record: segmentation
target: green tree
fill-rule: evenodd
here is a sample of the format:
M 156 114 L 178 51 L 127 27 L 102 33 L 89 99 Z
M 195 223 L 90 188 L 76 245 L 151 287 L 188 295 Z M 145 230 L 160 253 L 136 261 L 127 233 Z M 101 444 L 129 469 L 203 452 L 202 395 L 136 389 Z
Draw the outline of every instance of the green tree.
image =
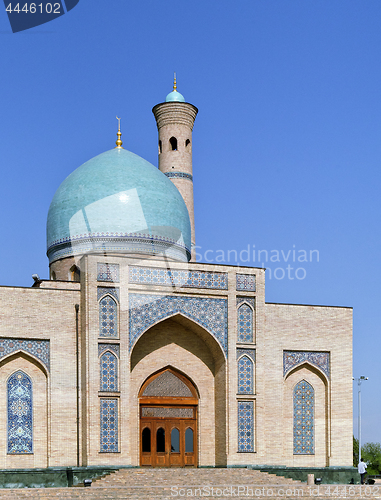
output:
M 367 464 L 367 470 L 368 474 L 373 475 L 381 475 L 381 443 L 376 443 L 370 442 L 362 445 L 362 457 Z
M 359 462 L 358 449 L 359 451 L 359 441 L 353 435 L 353 466 L 357 467 L 357 466 Z

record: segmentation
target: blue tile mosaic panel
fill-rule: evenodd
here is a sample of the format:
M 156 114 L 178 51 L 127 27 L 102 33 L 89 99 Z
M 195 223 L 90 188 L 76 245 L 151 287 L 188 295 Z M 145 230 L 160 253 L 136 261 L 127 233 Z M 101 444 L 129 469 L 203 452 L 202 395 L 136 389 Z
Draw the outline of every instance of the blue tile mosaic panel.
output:
M 250 291 L 255 292 L 256 288 L 256 279 L 255 275 L 243 274 L 237 274 L 236 277 L 236 290 L 241 291 Z
M 118 399 L 106 399 L 100 398 L 100 452 L 109 453 L 114 453 L 118 452 Z
M 17 371 L 8 379 L 7 390 L 8 439 L 7 450 L 8 454 L 33 454 L 33 409 L 32 386 L 32 382 L 29 376 L 21 371 Z
M 98 356 L 100 356 L 104 351 L 108 350 L 112 351 L 116 354 L 119 359 L 120 355 L 120 348 L 119 344 L 103 343 L 99 343 L 98 346 Z
M 314 454 L 314 389 L 309 383 L 303 380 L 294 387 L 293 404 L 293 410 L 294 414 L 293 421 L 293 446 L 294 450 L 293 453 L 299 455 Z
M 254 452 L 254 401 L 238 401 L 238 452 L 249 453 Z
M 237 308 L 241 303 L 245 302 L 248 304 L 255 310 L 255 298 L 253 297 L 236 297 L 236 302 Z
M 237 317 L 238 342 L 243 342 L 243 343 L 247 342 L 252 343 L 253 341 L 253 311 L 251 307 L 245 303 L 238 308 Z
M 40 360 L 46 367 L 49 371 L 50 365 L 50 342 L 47 340 L 31 340 L 12 338 L 0 338 L 0 359 L 5 356 L 12 353 L 20 350 L 25 352 L 31 354 Z
M 238 394 L 253 394 L 254 391 L 253 386 L 253 363 L 248 356 L 244 355 L 238 361 Z
M 227 357 L 227 341 L 228 337 L 227 324 L 227 300 L 223 299 L 192 297 L 139 294 L 129 293 L 129 306 L 130 310 L 129 321 L 129 332 L 130 338 L 129 343 L 130 349 L 139 337 L 143 333 L 151 326 L 159 321 L 175 314 L 180 313 L 201 325 L 213 335 L 222 347 Z
M 308 362 L 313 365 L 319 368 L 329 379 L 330 377 L 330 355 L 328 352 L 324 352 L 298 351 L 283 351 L 283 372 L 284 376 L 294 367 L 303 363 Z
M 193 181 L 193 177 L 192 175 L 187 173 L 174 171 L 169 171 L 171 172 L 166 172 L 165 175 L 169 178 L 182 178 L 187 179 Z
M 117 318 L 117 303 L 113 298 L 106 294 L 99 303 L 99 315 L 100 337 L 118 337 Z
M 119 288 L 109 287 L 98 287 L 97 290 L 97 296 L 98 300 L 105 295 L 109 294 L 109 295 L 113 296 L 119 303 Z
M 107 350 L 100 358 L 100 390 L 107 392 L 113 392 L 118 390 L 118 361 L 116 356 Z
M 119 272 L 119 265 L 117 264 L 98 263 L 97 266 L 97 281 L 114 282 L 118 282 L 120 281 Z
M 228 273 L 194 271 L 186 270 L 176 270 L 156 268 L 140 267 L 129 267 L 129 282 L 139 284 L 152 284 L 162 286 L 169 286 L 223 290 L 228 290 Z
M 241 356 L 245 355 L 248 356 L 255 364 L 256 358 L 256 350 L 254 349 L 249 349 L 237 348 L 236 352 L 237 358 L 236 356 L 237 361 Z

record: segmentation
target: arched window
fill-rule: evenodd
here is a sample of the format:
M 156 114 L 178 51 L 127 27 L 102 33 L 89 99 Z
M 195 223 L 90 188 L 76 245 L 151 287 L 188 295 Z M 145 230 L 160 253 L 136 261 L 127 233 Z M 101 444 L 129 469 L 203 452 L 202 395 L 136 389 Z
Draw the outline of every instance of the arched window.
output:
M 191 428 L 187 428 L 185 434 L 185 452 L 191 453 L 194 449 L 194 434 L 192 429 Z
M 175 137 L 171 137 L 169 140 L 171 147 L 172 150 L 175 151 L 178 149 L 177 143 L 177 139 Z
M 238 394 L 253 394 L 253 362 L 249 358 L 249 357 L 245 355 L 240 358 L 238 362 Z
M 180 433 L 178 429 L 177 428 L 173 428 L 171 432 L 171 452 L 174 453 L 180 453 Z
M 118 362 L 117 357 L 112 353 L 107 351 L 100 357 L 100 391 L 109 391 L 113 392 L 118 390 L 118 373 L 117 375 L 118 367 Z
M 151 451 L 151 432 L 150 428 L 147 427 L 143 429 L 142 434 L 142 452 L 145 452 L 150 453 Z
M 158 151 L 160 155 L 162 152 L 162 142 L 160 139 L 158 145 Z
M 110 295 L 106 295 L 100 300 L 99 305 L 99 313 L 100 333 L 100 337 L 118 337 L 117 318 L 117 303 Z
M 55 271 L 52 271 L 51 276 L 51 280 L 56 280 L 56 275 Z
M 238 312 L 238 342 L 253 342 L 253 311 L 251 307 L 245 303 L 239 307 Z
M 7 428 L 8 434 L 8 441 L 7 450 L 9 454 L 33 454 L 33 411 L 32 388 L 32 382 L 29 376 L 21 371 L 17 371 L 8 379 L 7 388 L 7 404 L 8 424 Z
M 159 452 L 165 452 L 165 432 L 164 428 L 160 427 L 157 431 L 156 436 L 156 441 L 157 447 L 156 451 Z
M 302 455 L 309 454 L 314 454 L 314 389 L 307 381 L 302 380 L 295 386 L 293 394 L 293 444 L 294 454 Z
M 76 266 L 75 265 L 70 268 L 70 280 L 72 281 L 79 282 L 80 280 L 80 269 Z
M 186 139 L 185 144 L 186 149 L 190 144 L 190 140 L 188 139 Z

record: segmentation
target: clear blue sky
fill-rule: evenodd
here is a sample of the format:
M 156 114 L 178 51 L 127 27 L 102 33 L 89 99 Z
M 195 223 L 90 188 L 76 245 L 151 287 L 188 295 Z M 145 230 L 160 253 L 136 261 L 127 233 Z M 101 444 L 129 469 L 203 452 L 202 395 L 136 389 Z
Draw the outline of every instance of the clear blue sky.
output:
M 354 376 L 367 375 L 370 380 L 363 384 L 363 441 L 381 441 L 381 362 L 380 252 L 381 74 L 381 2 L 377 0 L 212 0 L 176 1 L 81 0 L 71 12 L 50 23 L 13 35 L 4 9 L 0 8 L 1 77 L 0 146 L 1 170 L 1 285 L 31 286 L 33 272 L 48 278 L 45 236 L 46 217 L 52 196 L 64 178 L 82 163 L 115 145 L 116 115 L 121 116 L 124 146 L 157 165 L 157 131 L 151 107 L 162 101 L 171 89 L 173 70 L 178 74 L 178 90 L 199 109 L 193 136 L 196 233 L 199 252 L 216 257 L 218 250 L 239 252 L 249 247 L 269 251 L 318 250 L 320 261 L 294 263 L 306 271 L 305 279 L 267 278 L 266 301 L 354 306 Z M 263 262 L 272 272 L 291 264 L 280 257 L 281 262 Z M 357 418 L 357 386 L 354 413 Z M 259 265 L 251 259 L 246 264 Z

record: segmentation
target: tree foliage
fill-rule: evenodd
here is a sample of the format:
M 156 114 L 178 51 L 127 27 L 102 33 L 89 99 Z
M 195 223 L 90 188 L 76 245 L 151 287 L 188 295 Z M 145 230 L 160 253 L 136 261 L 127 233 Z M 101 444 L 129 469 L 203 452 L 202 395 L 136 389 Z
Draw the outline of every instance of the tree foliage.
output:
M 357 467 L 360 458 L 364 458 L 363 459 L 367 465 L 367 470 L 368 474 L 373 475 L 381 475 L 381 444 L 372 442 L 366 443 L 362 446 L 362 457 L 359 457 L 359 440 L 353 437 L 353 466 Z

